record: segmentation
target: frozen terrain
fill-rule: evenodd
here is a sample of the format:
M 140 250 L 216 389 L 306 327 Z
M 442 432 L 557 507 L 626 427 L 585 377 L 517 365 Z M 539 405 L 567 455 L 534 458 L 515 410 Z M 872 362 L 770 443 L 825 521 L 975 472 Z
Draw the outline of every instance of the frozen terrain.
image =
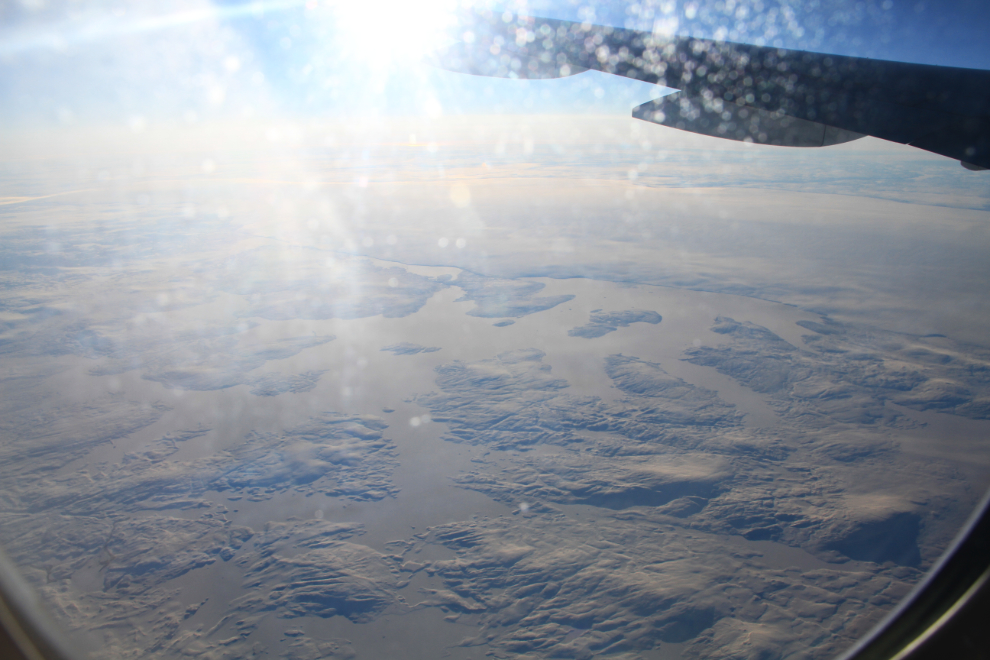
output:
M 99 658 L 612 658 L 621 659 L 834 657 L 881 619 L 937 561 L 990 481 L 990 358 L 982 307 L 965 305 L 986 269 L 986 202 L 978 191 L 950 206 L 937 190 L 946 176 L 878 148 L 816 165 L 820 189 L 806 192 L 804 179 L 782 180 L 769 197 L 753 171 L 797 171 L 806 155 L 774 156 L 754 169 L 744 148 L 724 155 L 741 183 L 728 189 L 690 169 L 688 147 L 670 147 L 671 164 L 655 159 L 634 178 L 642 135 L 623 136 L 612 162 L 577 169 L 572 157 L 616 136 L 584 127 L 588 139 L 512 157 L 451 139 L 429 154 L 377 154 L 385 166 L 356 181 L 345 158 L 321 160 L 294 146 L 243 146 L 247 155 L 203 176 L 200 150 L 107 153 L 101 185 L 7 163 L 0 254 L 0 541 L 81 648 Z M 860 196 L 835 194 L 849 164 L 865 157 L 892 159 L 916 192 L 899 201 L 890 178 L 871 180 Z M 903 264 L 917 256 L 911 277 L 881 276 L 883 263 Z M 133 158 L 148 158 L 149 175 L 132 176 Z M 867 230 L 848 215 L 856 212 L 884 230 Z M 887 240 L 896 224 L 907 238 Z M 444 157 L 442 177 L 429 159 Z

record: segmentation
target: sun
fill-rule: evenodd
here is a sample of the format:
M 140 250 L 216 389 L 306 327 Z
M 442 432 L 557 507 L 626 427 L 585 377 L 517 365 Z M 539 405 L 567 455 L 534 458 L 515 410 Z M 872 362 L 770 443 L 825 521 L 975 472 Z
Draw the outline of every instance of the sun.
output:
M 413 61 L 449 42 L 449 31 L 456 23 L 455 11 L 459 4 L 456 0 L 366 0 L 358 3 L 353 0 L 334 0 L 324 5 L 332 12 L 339 44 L 348 57 L 358 58 L 374 67 L 385 67 L 398 63 Z

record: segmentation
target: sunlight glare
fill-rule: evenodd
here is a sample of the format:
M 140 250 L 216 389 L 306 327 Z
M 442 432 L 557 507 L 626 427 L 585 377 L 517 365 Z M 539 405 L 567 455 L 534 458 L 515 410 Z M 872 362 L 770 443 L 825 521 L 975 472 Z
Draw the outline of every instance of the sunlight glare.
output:
M 364 2 L 355 2 L 351 0 L 338 0 L 330 5 L 337 20 L 341 44 L 349 55 L 362 60 L 374 66 L 382 67 L 418 59 L 447 42 L 447 31 L 455 22 L 454 11 L 458 4 L 456 0 L 419 0 L 412 2 L 405 0 L 375 0 Z

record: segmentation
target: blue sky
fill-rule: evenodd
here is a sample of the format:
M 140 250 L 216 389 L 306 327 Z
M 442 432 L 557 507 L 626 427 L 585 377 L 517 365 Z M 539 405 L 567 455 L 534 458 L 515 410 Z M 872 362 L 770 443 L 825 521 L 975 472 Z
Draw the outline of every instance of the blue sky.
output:
M 453 0 L 390 1 L 282 0 L 262 3 L 242 0 L 177 0 L 148 7 L 133 3 L 55 0 L 25 0 L 0 6 L 0 116 L 6 124 L 183 121 L 236 117 L 296 117 L 489 113 L 579 113 L 627 114 L 630 108 L 663 92 L 652 86 L 594 72 L 554 81 L 517 81 L 480 78 L 441 71 L 419 62 L 416 57 L 436 42 L 430 32 Z M 990 3 L 973 0 L 741 0 L 649 0 L 645 2 L 533 0 L 493 3 L 496 7 L 560 18 L 851 55 L 990 69 L 990 49 L 984 36 L 990 24 Z
M 720 36 L 729 40 L 838 54 L 953 66 L 990 69 L 990 49 L 985 38 L 990 24 L 990 3 L 980 0 L 648 0 L 642 2 L 617 2 L 613 0 L 531 0 L 533 13 L 572 20 L 585 20 L 637 29 L 651 29 L 659 23 L 671 26 L 676 34 L 709 38 Z

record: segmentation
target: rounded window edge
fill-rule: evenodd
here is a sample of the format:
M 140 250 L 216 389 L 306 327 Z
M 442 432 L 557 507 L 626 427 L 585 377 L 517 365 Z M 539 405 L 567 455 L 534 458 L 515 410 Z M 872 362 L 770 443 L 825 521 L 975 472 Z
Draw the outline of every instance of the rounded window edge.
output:
M 990 492 L 988 492 L 947 551 L 916 588 L 878 625 L 851 649 L 841 656 L 840 660 L 931 660 L 945 658 L 990 658 L 990 629 L 986 625 L 986 615 L 990 610 Z

